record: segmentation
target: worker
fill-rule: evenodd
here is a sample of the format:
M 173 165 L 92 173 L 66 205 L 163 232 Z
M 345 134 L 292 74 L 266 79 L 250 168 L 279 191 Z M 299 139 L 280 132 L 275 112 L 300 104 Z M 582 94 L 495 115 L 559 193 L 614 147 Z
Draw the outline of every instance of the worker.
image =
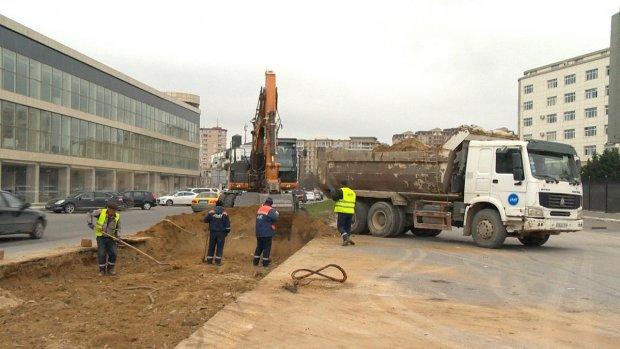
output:
M 351 238 L 351 228 L 352 220 L 355 210 L 356 195 L 354 191 L 348 187 L 348 184 L 346 180 L 342 180 L 340 188 L 336 190 L 332 188 L 330 190 L 332 200 L 336 201 L 334 211 L 337 215 L 337 228 L 341 235 L 343 241 L 342 246 L 352 245 L 356 245 Z
M 202 261 L 212 265 L 214 261 L 217 266 L 221 265 L 225 240 L 231 229 L 229 217 L 223 206 L 223 202 L 218 199 L 213 210 L 210 210 L 203 220 L 205 223 L 209 224 L 210 235 L 209 237 L 207 254 Z
M 116 204 L 110 203 L 103 209 L 98 209 L 93 211 L 88 214 L 88 224 L 89 228 L 94 229 L 97 243 L 98 253 L 99 276 L 111 275 L 112 276 L 116 275 L 115 269 L 115 265 L 117 257 L 117 249 L 116 242 L 110 236 L 119 238 L 121 229 L 120 214 L 118 213 Z M 96 216 L 96 223 L 92 222 Z
M 272 244 L 272 239 L 276 232 L 275 222 L 278 220 L 279 212 L 272 207 L 273 203 L 272 198 L 267 198 L 263 205 L 258 209 L 256 220 L 256 228 L 257 246 L 254 253 L 253 260 L 253 265 L 258 266 L 262 255 L 262 267 L 268 267 L 270 262 L 270 255 Z

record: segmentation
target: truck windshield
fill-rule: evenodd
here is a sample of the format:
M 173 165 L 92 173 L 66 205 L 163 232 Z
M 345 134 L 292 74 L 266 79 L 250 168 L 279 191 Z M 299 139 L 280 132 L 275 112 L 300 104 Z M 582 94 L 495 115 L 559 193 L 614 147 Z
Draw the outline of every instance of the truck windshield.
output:
M 534 177 L 547 180 L 548 181 L 557 181 L 580 182 L 580 177 L 575 159 L 573 155 L 552 152 L 548 152 L 533 150 L 529 150 L 529 160 L 531 171 Z

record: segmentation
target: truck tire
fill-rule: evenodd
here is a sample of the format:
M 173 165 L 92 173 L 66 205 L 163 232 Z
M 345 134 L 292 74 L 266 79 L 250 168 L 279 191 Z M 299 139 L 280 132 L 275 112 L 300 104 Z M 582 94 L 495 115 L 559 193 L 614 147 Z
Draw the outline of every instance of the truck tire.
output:
M 438 235 L 442 232 L 442 230 L 436 229 L 428 229 L 416 228 L 412 228 L 411 230 L 414 236 L 419 237 L 434 237 Z
M 528 246 L 536 247 L 544 245 L 549 239 L 550 235 L 548 234 L 543 235 L 545 236 L 540 236 L 532 235 L 523 237 L 518 239 L 523 245 Z
M 369 210 L 367 222 L 369 231 L 373 236 L 380 237 L 388 237 L 393 233 L 395 228 L 398 224 L 397 221 L 398 217 L 394 207 L 389 203 L 380 201 L 373 204 Z
M 392 232 L 389 236 L 391 237 L 395 237 L 403 235 L 407 230 L 408 230 L 405 210 L 400 206 L 393 206 L 395 214 L 396 223 Z
M 368 218 L 369 206 L 366 202 L 358 201 L 355 204 L 355 211 L 352 222 L 351 227 L 351 233 L 360 235 L 364 234 L 368 234 L 368 221 L 367 223 Z
M 495 209 L 483 209 L 476 213 L 473 219 L 471 228 L 473 239 L 478 246 L 488 248 L 499 248 L 502 246 L 507 234 L 507 232 L 499 214 Z

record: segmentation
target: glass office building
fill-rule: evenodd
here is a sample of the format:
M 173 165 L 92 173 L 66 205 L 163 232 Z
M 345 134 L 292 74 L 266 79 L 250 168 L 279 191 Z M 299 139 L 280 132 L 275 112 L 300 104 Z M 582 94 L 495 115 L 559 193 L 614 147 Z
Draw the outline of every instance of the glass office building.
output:
M 97 190 L 122 191 L 131 189 L 150 190 L 159 194 L 197 184 L 199 173 L 199 127 L 200 111 L 195 98 L 191 104 L 172 97 L 176 95 L 193 96 L 185 94 L 167 94 L 156 90 L 0 15 L 0 188 L 15 193 L 30 202 L 42 202 L 80 190 Z

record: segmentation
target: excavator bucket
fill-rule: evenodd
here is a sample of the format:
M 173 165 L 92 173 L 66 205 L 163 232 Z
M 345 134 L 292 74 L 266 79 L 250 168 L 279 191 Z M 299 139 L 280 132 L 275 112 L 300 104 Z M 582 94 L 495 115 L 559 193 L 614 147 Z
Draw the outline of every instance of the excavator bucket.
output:
M 276 230 L 278 234 L 285 238 L 290 239 L 292 228 L 292 220 L 297 207 L 292 194 L 266 194 L 251 192 L 244 192 L 234 198 L 234 207 L 260 206 L 269 196 L 273 201 L 273 206 L 280 214 L 280 215 L 276 224 Z

